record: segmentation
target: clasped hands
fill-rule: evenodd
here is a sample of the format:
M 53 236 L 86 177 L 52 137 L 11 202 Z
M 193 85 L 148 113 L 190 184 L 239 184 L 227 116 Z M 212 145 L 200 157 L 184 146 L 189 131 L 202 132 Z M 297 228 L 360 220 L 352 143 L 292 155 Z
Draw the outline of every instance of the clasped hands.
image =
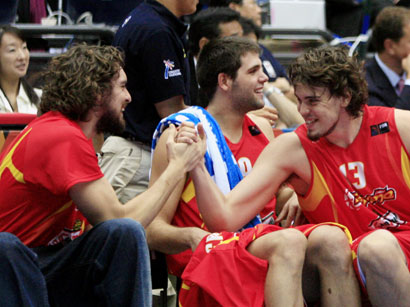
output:
M 192 122 L 183 122 L 177 129 L 172 123 L 169 127 L 169 133 L 166 145 L 167 146 L 168 158 L 170 162 L 174 160 L 175 161 L 181 163 L 185 172 L 189 172 L 200 163 L 203 163 L 203 158 L 206 151 L 206 136 L 202 124 L 198 124 L 196 129 Z

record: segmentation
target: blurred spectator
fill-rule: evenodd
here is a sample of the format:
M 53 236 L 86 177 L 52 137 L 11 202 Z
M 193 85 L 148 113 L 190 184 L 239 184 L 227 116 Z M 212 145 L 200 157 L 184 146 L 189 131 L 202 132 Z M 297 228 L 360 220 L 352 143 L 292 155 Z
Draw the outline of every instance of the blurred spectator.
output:
M 228 7 L 239 12 L 242 16 L 254 20 L 256 25 L 261 26 L 262 24 L 261 13 L 262 11 L 255 0 L 209 0 L 209 7 Z
M 410 10 L 403 7 L 387 7 L 381 11 L 376 20 L 372 34 L 371 42 L 376 51 L 375 57 L 368 61 L 365 66 L 368 85 L 369 97 L 369 105 L 393 107 L 404 109 L 410 109 L 410 48 L 409 44 L 410 38 Z
M 47 9 L 46 11 L 47 1 L 45 0 L 19 0 L 15 2 L 18 3 L 18 7 L 17 11 L 18 17 L 18 23 L 35 23 L 40 24 L 42 18 L 47 16 Z
M 290 85 L 286 72 L 284 68 L 267 48 L 261 44 L 259 44 L 262 50 L 261 54 L 261 58 L 264 72 L 269 78 L 268 82 L 276 82 L 276 87 L 278 87 L 282 92 L 286 93 L 291 90 Z M 243 17 L 240 21 L 245 36 L 257 42 L 261 36 L 262 32 L 261 28 L 251 19 Z
M 25 78 L 29 64 L 30 54 L 25 40 L 20 30 L 8 25 L 0 26 L 0 112 L 6 112 L 37 113 L 37 107 L 41 94 L 41 90 L 33 88 L 29 85 Z
M 200 105 L 205 108 L 208 102 L 201 101 L 198 96 L 198 84 L 195 71 L 196 71 L 196 64 L 200 51 L 204 45 L 213 39 L 229 36 L 242 36 L 243 31 L 240 22 L 240 14 L 232 9 L 219 7 L 218 8 L 212 7 L 198 13 L 193 19 L 189 29 L 188 39 L 189 51 L 189 59 L 191 76 L 190 91 L 191 105 Z
M 369 28 L 373 23 L 378 13 L 385 7 L 394 5 L 392 0 L 326 0 L 326 25 L 329 30 L 341 37 L 356 36 L 362 33 L 366 33 Z

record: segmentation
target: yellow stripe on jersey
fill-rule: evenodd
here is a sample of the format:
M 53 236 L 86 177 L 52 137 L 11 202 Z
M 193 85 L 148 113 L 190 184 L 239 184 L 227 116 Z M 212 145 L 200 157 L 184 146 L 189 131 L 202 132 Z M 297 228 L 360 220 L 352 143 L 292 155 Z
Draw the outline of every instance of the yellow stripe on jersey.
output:
M 313 161 L 312 162 L 312 167 L 313 171 L 312 175 L 313 177 L 311 190 L 309 194 L 305 197 L 299 196 L 299 202 L 303 210 L 308 211 L 315 211 L 325 196 L 327 195 L 330 199 L 335 222 L 338 222 L 338 215 L 335 200 L 323 176 Z
M 15 167 L 14 163 L 13 165 L 12 157 L 16 149 L 21 142 L 27 135 L 31 130 L 30 128 L 16 143 L 4 158 L 0 166 L 0 179 L 5 169 L 9 169 L 9 170 L 16 181 L 17 181 L 24 184 L 25 182 L 23 173 Z
M 235 237 L 232 237 L 226 240 L 222 241 L 219 243 L 217 244 L 219 245 L 228 244 L 232 242 L 233 241 L 238 241 L 239 239 L 239 237 L 237 236 L 233 236 Z
M 190 287 L 186 284 L 183 282 L 181 286 L 182 289 L 186 290 L 190 290 Z
M 57 210 L 42 220 L 36 225 L 35 229 L 32 233 L 27 239 L 28 240 L 33 240 L 40 235 L 45 231 L 45 229 L 49 228 L 52 223 L 55 223 L 51 219 L 55 216 L 63 211 L 69 209 L 73 202 L 71 199 Z M 83 230 L 85 227 L 85 225 L 83 221 L 81 227 Z
M 69 208 L 72 204 L 72 200 L 70 200 L 48 217 L 46 218 L 50 218 L 56 215 Z
M 306 235 L 308 233 L 310 234 L 313 230 L 321 226 L 327 225 L 332 226 L 336 226 L 340 228 L 345 234 L 350 244 L 353 242 L 353 239 L 351 234 L 348 228 L 345 226 L 341 224 L 334 222 L 322 222 L 324 223 L 315 224 L 302 232 Z
M 357 256 L 356 252 L 352 249 L 352 260 L 354 261 L 357 257 Z
M 402 172 L 404 179 L 406 183 L 410 190 L 410 162 L 406 152 L 404 148 L 402 146 L 401 151 L 401 164 Z
M 195 190 L 194 185 L 192 179 L 189 184 L 186 187 L 183 192 L 181 196 L 181 199 L 186 203 L 187 203 L 192 200 L 195 196 Z

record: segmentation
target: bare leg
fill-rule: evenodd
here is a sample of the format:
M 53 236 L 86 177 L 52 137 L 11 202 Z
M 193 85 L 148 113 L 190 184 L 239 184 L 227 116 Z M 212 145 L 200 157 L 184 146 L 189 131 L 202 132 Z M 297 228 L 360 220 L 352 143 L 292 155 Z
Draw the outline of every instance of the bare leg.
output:
M 406 264 L 406 260 L 403 252 L 397 240 L 389 231 L 383 230 L 377 230 L 361 241 L 358 251 L 360 266 L 366 278 L 366 286 L 372 306 L 410 306 L 410 275 Z
M 312 232 L 308 238 L 308 243 L 303 273 L 303 292 L 308 303 L 312 303 L 316 302 L 320 299 L 322 306 L 361 306 L 360 291 L 353 267 L 351 251 L 347 237 L 341 229 L 335 226 L 324 225 L 317 228 Z
M 280 231 L 272 232 L 257 239 L 248 246 L 248 251 L 255 256 L 268 261 L 269 265 L 265 285 L 265 306 L 282 306 L 286 307 L 297 306 L 303 306 L 302 286 L 301 278 L 306 246 L 306 238 L 302 233 L 294 229 L 285 229 Z

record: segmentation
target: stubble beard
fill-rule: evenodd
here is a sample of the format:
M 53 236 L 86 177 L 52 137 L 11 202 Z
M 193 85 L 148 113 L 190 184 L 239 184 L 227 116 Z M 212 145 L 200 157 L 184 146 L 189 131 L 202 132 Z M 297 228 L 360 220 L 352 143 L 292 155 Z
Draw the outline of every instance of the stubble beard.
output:
M 109 107 L 108 107 L 102 116 L 97 123 L 96 129 L 98 134 L 99 133 L 106 133 L 115 135 L 119 135 L 122 134 L 125 128 L 125 123 L 124 119 L 122 115 L 117 115 L 114 110 Z
M 329 135 L 333 132 L 336 127 L 337 123 L 337 120 L 326 132 L 321 134 L 313 135 L 309 133 L 309 129 L 307 132 L 307 137 L 312 141 L 318 141 L 320 138 L 325 137 Z

